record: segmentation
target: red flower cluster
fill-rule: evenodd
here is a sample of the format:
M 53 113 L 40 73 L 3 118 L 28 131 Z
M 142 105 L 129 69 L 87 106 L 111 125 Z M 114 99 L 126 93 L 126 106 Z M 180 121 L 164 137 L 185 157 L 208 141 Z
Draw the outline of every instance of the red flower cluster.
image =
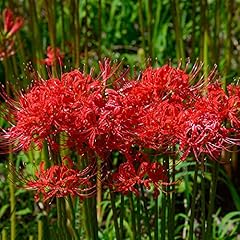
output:
M 42 63 L 47 65 L 48 66 L 52 66 L 58 64 L 61 66 L 63 66 L 63 64 L 64 54 L 60 52 L 60 49 L 58 48 L 53 48 L 49 46 L 48 45 L 47 52 L 47 58 L 46 58 L 41 61 Z
M 23 26 L 24 21 L 22 17 L 19 17 L 19 16 L 14 19 L 14 17 L 13 13 L 10 9 L 6 8 L 3 12 L 4 28 L 4 29 L 2 32 L 0 40 L 0 60 L 4 60 L 3 59 L 12 55 L 15 53 L 14 48 L 14 40 L 13 38 L 17 31 L 18 33 L 19 29 Z
M 40 148 L 45 140 L 53 150 L 57 151 L 59 145 L 55 140 L 60 133 L 64 133 L 68 138 L 64 145 L 76 150 L 80 154 L 85 154 L 89 156 L 100 156 L 103 160 L 108 159 L 112 152 L 118 150 L 127 160 L 119 166 L 119 170 L 112 177 L 115 190 L 126 193 L 128 191 L 138 192 L 136 186 L 143 185 L 148 188 L 152 184 L 155 189 L 155 194 L 160 185 L 167 181 L 165 169 L 157 162 L 150 161 L 148 157 L 144 159 L 133 159 L 129 157 L 132 153 L 133 147 L 137 147 L 139 154 L 144 149 L 148 149 L 157 154 L 162 153 L 167 154 L 170 149 L 178 149 L 179 158 L 184 160 L 191 154 L 198 160 L 203 156 L 207 155 L 216 160 L 223 149 L 228 149 L 231 145 L 239 143 L 240 88 L 233 85 L 229 85 L 227 93 L 223 91 L 219 83 L 213 81 L 216 75 L 214 70 L 208 77 L 209 82 L 206 87 L 201 78 L 196 79 L 199 73 L 199 68 L 195 65 L 192 71 L 188 74 L 183 70 L 167 65 L 154 69 L 150 67 L 143 71 L 141 79 L 133 80 L 128 79 L 127 72 L 118 73 L 118 65 L 111 66 L 110 60 L 105 60 L 100 66 L 100 74 L 95 78 L 92 72 L 88 74 L 76 70 L 63 74 L 61 79 L 53 78 L 46 81 L 41 80 L 34 83 L 32 87 L 25 93 L 20 94 L 16 103 L 3 93 L 1 94 L 7 101 L 9 108 L 5 111 L 11 123 L 11 127 L 3 131 L 0 141 L 2 148 L 7 143 L 14 144 L 13 150 L 28 150 L 32 142 Z M 52 195 L 63 196 L 60 192 L 54 190 Z M 54 173 L 60 171 L 60 167 L 54 167 Z M 44 183 L 36 181 L 38 187 Z
M 143 186 L 149 190 L 152 184 L 154 188 L 154 195 L 157 196 L 162 185 L 166 184 L 168 181 L 167 172 L 165 168 L 161 164 L 157 162 L 152 163 L 148 161 L 128 161 L 120 165 L 117 172 L 112 175 L 111 181 L 112 181 L 111 185 L 115 191 L 121 192 L 125 194 L 132 192 L 139 196 L 139 190 L 140 186 Z
M 93 171 L 93 166 L 90 166 L 82 171 L 70 168 L 69 166 L 63 164 L 62 166 L 55 165 L 45 170 L 44 167 L 44 162 L 41 162 L 39 171 L 36 172 L 36 180 L 32 180 L 28 181 L 26 185 L 26 189 L 32 190 L 36 190 L 35 198 L 36 202 L 40 200 L 40 196 L 42 196 L 44 202 L 54 197 L 64 197 L 69 195 L 74 196 L 79 196 L 80 198 L 84 198 L 92 196 L 95 192 L 95 185 L 89 180 L 95 175 L 91 175 Z

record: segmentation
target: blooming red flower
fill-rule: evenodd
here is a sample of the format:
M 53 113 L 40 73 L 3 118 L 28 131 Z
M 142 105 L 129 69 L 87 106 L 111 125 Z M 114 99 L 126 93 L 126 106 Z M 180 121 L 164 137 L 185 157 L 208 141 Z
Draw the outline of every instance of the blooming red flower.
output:
M 64 197 L 69 195 L 74 196 L 79 196 L 81 199 L 92 196 L 95 192 L 95 186 L 91 180 L 92 177 L 95 176 L 95 172 L 94 165 L 90 165 L 85 169 L 81 171 L 80 170 L 72 169 L 68 166 L 63 164 L 62 166 L 55 165 L 45 170 L 44 167 L 44 162 L 41 162 L 39 171 L 36 172 L 36 179 L 27 181 L 25 188 L 29 190 L 33 190 L 37 191 L 35 195 L 35 200 L 38 201 L 40 200 L 40 196 L 42 196 L 44 202 L 54 197 L 61 198 L 59 197 Z
M 159 192 L 160 185 L 166 184 L 168 180 L 166 170 L 160 163 L 156 162 L 152 163 L 147 161 L 139 162 L 135 162 L 128 161 L 120 165 L 117 172 L 112 175 L 112 186 L 114 190 L 125 194 L 129 192 L 133 192 L 134 194 L 139 195 L 139 189 L 138 189 L 141 185 L 149 189 L 153 184 L 154 188 L 154 195 L 157 196 Z
M 58 48 L 54 48 L 50 46 L 48 46 L 47 51 L 47 59 L 46 57 L 43 61 L 42 59 L 42 63 L 47 65 L 48 66 L 52 66 L 57 64 L 57 62 L 60 66 L 64 66 L 63 65 L 64 54 L 60 52 L 60 49 Z
M 4 24 L 4 33 L 5 33 L 7 38 L 9 38 L 13 36 L 23 25 L 24 21 L 22 17 L 16 17 L 14 20 L 14 16 L 13 13 L 10 9 L 6 8 L 3 12 Z

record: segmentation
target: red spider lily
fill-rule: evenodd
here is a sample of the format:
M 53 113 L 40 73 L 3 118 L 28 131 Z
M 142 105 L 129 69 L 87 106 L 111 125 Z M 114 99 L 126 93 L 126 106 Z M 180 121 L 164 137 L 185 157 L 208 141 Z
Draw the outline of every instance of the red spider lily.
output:
M 95 177 L 95 172 L 94 165 L 91 165 L 82 171 L 74 169 L 69 168 L 69 166 L 65 165 L 60 165 L 62 166 L 55 165 L 45 170 L 44 167 L 44 162 L 41 162 L 39 171 L 36 172 L 36 180 L 31 180 L 27 182 L 25 188 L 29 190 L 33 190 L 37 191 L 35 195 L 35 200 L 38 201 L 40 200 L 40 196 L 42 196 L 44 202 L 54 197 L 61 198 L 59 197 L 64 197 L 69 195 L 74 196 L 78 196 L 82 199 L 92 196 L 95 192 L 95 185 L 91 182 L 91 178 Z
M 3 60 L 8 57 L 14 54 L 15 53 L 14 46 L 14 42 L 13 37 L 16 32 L 22 27 L 23 23 L 23 18 L 21 17 L 16 17 L 16 19 L 14 19 L 14 17 L 13 13 L 10 9 L 6 8 L 3 12 L 4 25 L 4 29 L 2 34 L 0 46 L 0 60 Z
M 28 150 L 32 141 L 34 143 L 41 149 L 43 141 L 46 140 L 50 143 L 53 143 L 51 135 L 55 136 L 59 131 L 55 126 L 55 120 L 61 104 L 59 100 L 61 97 L 60 92 L 61 94 L 60 81 L 57 79 L 51 79 L 47 81 L 42 81 L 35 83 L 33 87 L 24 94 L 20 94 L 18 101 L 15 101 L 11 99 L 2 92 L 2 96 L 5 98 L 8 105 L 8 109 L 3 109 L 2 113 L 6 113 L 4 117 L 9 121 L 11 127 L 9 129 L 5 130 L 2 136 L 3 140 L 2 145 L 5 144 L 5 145 L 9 143 L 14 145 L 12 150 L 18 151 L 19 149 Z
M 226 125 L 232 110 L 229 104 L 229 99 L 227 96 L 218 84 L 208 85 L 208 91 L 205 96 L 201 97 L 196 101 L 192 107 L 184 110 L 179 116 L 179 121 L 177 127 L 176 135 L 179 140 L 180 148 L 183 152 L 182 160 L 183 160 L 187 157 L 190 152 L 193 152 L 198 161 L 200 155 L 204 153 L 210 156 L 214 159 L 216 159 L 220 156 L 222 149 L 226 149 L 230 146 L 234 144 L 239 144 L 238 134 L 238 130 L 234 128 L 234 124 L 229 125 L 229 124 Z
M 155 196 L 157 196 L 159 192 L 159 188 L 168 181 L 167 174 L 165 168 L 161 164 L 156 162 L 152 163 L 145 161 L 140 163 L 128 161 L 119 165 L 118 171 L 112 175 L 112 184 L 111 184 L 115 191 L 121 192 L 125 194 L 129 192 L 133 192 L 134 194 L 139 195 L 139 191 L 138 187 L 142 185 L 148 189 L 153 185 L 154 186 Z
M 60 66 L 64 66 L 63 65 L 64 54 L 60 52 L 60 49 L 58 48 L 54 48 L 50 46 L 48 46 L 47 51 L 47 59 L 46 57 L 43 61 L 42 59 L 42 63 L 47 65 L 48 66 L 52 66 L 57 64 L 57 62 Z
M 15 21 L 14 18 L 14 16 L 12 11 L 10 9 L 6 8 L 3 12 L 4 24 L 4 33 L 5 33 L 7 38 L 9 38 L 13 36 L 23 25 L 24 21 L 22 17 L 16 17 Z

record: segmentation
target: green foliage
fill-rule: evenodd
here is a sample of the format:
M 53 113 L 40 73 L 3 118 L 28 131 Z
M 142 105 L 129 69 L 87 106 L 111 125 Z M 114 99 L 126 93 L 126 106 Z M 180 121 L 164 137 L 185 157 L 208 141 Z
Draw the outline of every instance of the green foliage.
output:
M 40 61 L 46 57 L 47 46 L 55 44 L 65 55 L 63 69 L 57 68 L 59 75 L 66 70 L 76 67 L 85 68 L 96 67 L 96 62 L 104 57 L 109 57 L 113 59 L 123 60 L 123 65 L 135 66 L 136 71 L 147 65 L 150 57 L 153 65 L 165 64 L 170 58 L 176 64 L 181 57 L 184 64 L 186 57 L 191 57 L 192 63 L 198 58 L 205 61 L 204 73 L 208 72 L 216 62 L 220 72 L 223 76 L 224 81 L 232 82 L 233 78 L 240 75 L 239 37 L 240 33 L 239 17 L 240 13 L 240 1 L 225 1 L 221 0 L 211 1 L 193 1 L 163 0 L 159 1 L 143 0 L 134 1 L 106 0 L 50 0 L 21 0 L 2 0 L 0 4 L 0 13 L 6 7 L 10 7 L 19 16 L 23 16 L 25 20 L 24 26 L 15 39 L 15 54 L 1 62 L 0 67 L 1 82 L 6 85 L 9 81 L 12 85 L 10 95 L 14 93 L 14 89 L 25 88 L 32 80 L 36 80 L 38 73 L 44 78 L 51 76 Z M 207 163 L 204 170 L 199 167 L 196 184 L 194 184 L 195 162 L 190 158 L 185 162 L 179 162 L 175 165 L 170 163 L 169 178 L 177 183 L 170 186 L 161 186 L 165 193 L 161 193 L 157 200 L 159 215 L 155 212 L 156 201 L 152 196 L 152 188 L 148 192 L 142 193 L 139 199 L 133 196 L 133 203 L 130 208 L 129 197 L 125 195 L 122 210 L 120 194 L 116 194 L 115 204 L 117 216 L 122 215 L 123 239 L 145 239 L 156 238 L 155 232 L 155 219 L 157 215 L 158 233 L 164 232 L 169 239 L 187 239 L 190 228 L 191 202 L 195 201 L 200 205 L 202 192 L 201 183 L 203 178 L 206 191 L 206 206 L 210 205 L 208 201 L 212 197 L 209 193 L 213 180 L 213 172 L 214 168 L 211 163 Z M 48 158 L 46 148 L 42 152 L 35 150 L 27 152 L 19 152 L 13 156 L 14 160 L 14 166 L 9 166 L 8 155 L 2 155 L 0 159 L 0 234 L 3 228 L 10 235 L 10 219 L 15 213 L 17 239 L 25 239 L 30 235 L 37 239 L 38 232 L 44 231 L 44 239 L 58 239 L 57 233 L 56 202 L 53 198 L 49 205 L 38 204 L 34 203 L 33 194 L 22 187 L 25 179 L 34 175 L 40 161 Z M 217 200 L 214 206 L 213 222 L 211 226 L 211 233 L 212 239 L 220 240 L 238 239 L 240 230 L 240 192 L 238 175 L 231 179 L 221 167 L 217 183 L 223 183 L 223 187 L 229 194 L 230 201 L 226 203 L 225 195 L 221 195 L 221 189 L 217 191 Z M 109 191 L 105 191 L 97 207 L 101 210 L 98 219 L 98 238 L 102 240 L 116 239 L 111 201 Z M 70 216 L 81 240 L 85 238 L 87 231 L 84 226 L 84 212 L 83 203 L 78 199 L 74 199 L 72 205 L 74 216 Z M 14 196 L 16 200 L 16 206 L 11 206 L 9 202 L 10 191 L 8 177 L 8 172 L 11 167 L 16 171 Z M 199 239 L 201 230 L 201 209 L 197 208 L 195 212 L 193 230 L 195 239 Z M 141 224 L 141 228 L 134 232 L 134 219 Z M 4 128 L 8 125 L 0 115 L 0 126 Z M 118 165 L 119 155 L 115 152 L 113 164 Z M 193 191 L 196 186 L 199 191 L 193 200 Z M 52 3 L 53 9 L 48 17 L 48 8 Z M 171 213 L 174 217 L 174 224 L 170 221 L 162 221 L 171 219 Z M 160 156 L 158 162 L 163 162 L 164 156 Z M 0 28 L 3 28 L 2 17 Z M 119 217 L 117 225 L 121 225 Z M 28 66 L 30 60 L 32 67 Z M 51 25 L 51 19 L 55 24 Z M 170 213 L 165 209 L 171 209 Z M 174 235 L 170 234 L 173 229 Z

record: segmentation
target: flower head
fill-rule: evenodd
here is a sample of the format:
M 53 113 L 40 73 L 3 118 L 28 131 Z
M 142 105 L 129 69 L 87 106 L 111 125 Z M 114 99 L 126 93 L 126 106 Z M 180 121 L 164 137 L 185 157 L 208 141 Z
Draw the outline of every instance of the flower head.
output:
M 82 198 L 90 197 L 95 191 L 95 185 L 91 182 L 91 178 L 95 175 L 94 171 L 94 166 L 91 165 L 82 171 L 70 168 L 67 164 L 60 165 L 55 165 L 45 170 L 44 167 L 44 162 L 41 162 L 40 166 L 39 171 L 36 172 L 36 179 L 27 181 L 25 188 L 31 190 L 37 191 L 35 195 L 35 200 L 38 201 L 40 200 L 40 196 L 42 196 L 44 202 L 54 197 L 61 198 L 59 197 L 64 197 L 69 195 L 74 196 L 78 196 Z
M 142 186 L 146 187 L 148 190 L 152 185 L 154 188 L 154 194 L 156 197 L 159 193 L 160 186 L 167 183 L 168 179 L 166 170 L 160 163 L 156 162 L 152 163 L 148 161 L 144 161 L 140 162 L 136 161 L 132 162 L 133 161 L 128 161 L 120 165 L 117 172 L 112 175 L 112 187 L 117 191 L 126 194 L 129 192 L 132 192 L 139 196 L 139 187 Z
M 52 66 L 57 64 L 57 62 L 60 66 L 64 66 L 63 65 L 64 54 L 60 52 L 60 49 L 58 48 L 54 48 L 50 46 L 48 46 L 47 51 L 47 59 L 46 57 L 43 61 L 42 59 L 42 63 L 47 65 L 48 66 Z
M 23 25 L 24 21 L 22 17 L 19 17 L 19 16 L 14 19 L 14 16 L 12 11 L 8 8 L 7 8 L 3 10 L 4 26 L 4 33 L 5 33 L 7 38 L 9 38 L 13 36 Z

